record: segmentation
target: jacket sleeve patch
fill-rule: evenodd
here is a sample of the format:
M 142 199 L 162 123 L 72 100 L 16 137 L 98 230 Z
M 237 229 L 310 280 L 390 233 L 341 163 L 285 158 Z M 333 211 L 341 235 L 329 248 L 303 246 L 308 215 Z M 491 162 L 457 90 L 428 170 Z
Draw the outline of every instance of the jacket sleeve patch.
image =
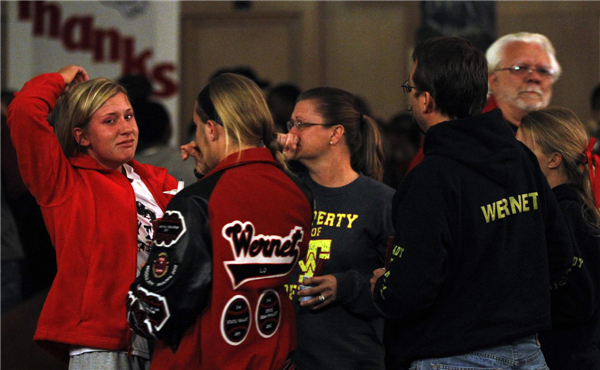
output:
M 165 213 L 158 223 L 158 226 L 154 234 L 154 245 L 161 247 L 170 247 L 176 243 L 186 231 L 186 226 L 184 218 L 180 212 L 171 210 L 172 211 L 166 211 Z
M 168 287 L 175 277 L 179 269 L 179 264 L 172 262 L 169 249 L 164 249 L 162 250 L 156 250 L 156 257 L 149 259 L 146 264 L 142 269 L 141 274 L 145 285 L 153 290 L 160 290 Z
M 156 332 L 160 331 L 170 317 L 169 308 L 165 297 L 152 293 L 141 287 L 137 287 L 137 296 L 130 291 L 127 300 L 128 315 L 127 319 L 129 324 L 135 332 L 149 339 L 156 339 Z

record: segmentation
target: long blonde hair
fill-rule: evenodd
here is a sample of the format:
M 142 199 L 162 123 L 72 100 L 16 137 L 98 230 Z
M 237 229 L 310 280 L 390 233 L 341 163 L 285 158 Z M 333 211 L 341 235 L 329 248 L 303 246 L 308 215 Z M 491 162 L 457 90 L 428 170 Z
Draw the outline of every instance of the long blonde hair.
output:
M 203 121 L 213 120 L 223 126 L 226 136 L 226 146 L 232 139 L 237 146 L 242 143 L 256 147 L 267 147 L 280 168 L 287 170 L 287 166 L 282 153 L 278 150 L 273 119 L 266 102 L 264 94 L 257 84 L 248 78 L 240 75 L 229 73 L 224 73 L 213 79 L 197 96 L 196 112 Z M 209 97 L 210 101 L 205 100 Z
M 547 156 L 557 152 L 562 155 L 561 169 L 569 184 L 573 184 L 591 212 L 583 212 L 589 223 L 600 228 L 600 213 L 596 205 L 589 174 L 588 166 L 593 165 L 589 163 L 583 164 L 584 152 L 587 146 L 588 139 L 585 127 L 573 112 L 568 109 L 559 107 L 555 107 L 529 112 L 521 121 L 519 131 L 535 145 Z
M 120 93 L 127 95 L 126 91 L 123 87 L 112 81 L 105 78 L 96 78 L 76 85 L 71 87 L 68 92 L 60 96 L 54 109 L 49 118 L 53 126 L 59 142 L 66 157 L 73 157 L 86 150 L 80 147 L 76 141 L 73 134 L 73 129 L 78 127 L 85 130 L 95 112 L 103 106 L 107 100 Z

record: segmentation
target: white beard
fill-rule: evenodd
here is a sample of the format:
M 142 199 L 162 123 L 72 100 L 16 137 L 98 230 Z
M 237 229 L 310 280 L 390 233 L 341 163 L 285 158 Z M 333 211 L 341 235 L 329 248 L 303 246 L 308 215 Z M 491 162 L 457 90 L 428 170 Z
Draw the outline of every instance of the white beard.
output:
M 530 87 L 530 88 L 518 90 L 516 97 L 507 92 L 501 92 L 496 95 L 497 99 L 514 106 L 521 110 L 525 112 L 529 112 L 541 109 L 547 107 L 549 103 L 551 96 L 551 91 L 545 97 L 540 88 L 534 87 Z M 526 99 L 522 98 L 520 94 L 527 91 L 528 92 L 534 92 L 539 95 L 540 99 L 536 100 Z

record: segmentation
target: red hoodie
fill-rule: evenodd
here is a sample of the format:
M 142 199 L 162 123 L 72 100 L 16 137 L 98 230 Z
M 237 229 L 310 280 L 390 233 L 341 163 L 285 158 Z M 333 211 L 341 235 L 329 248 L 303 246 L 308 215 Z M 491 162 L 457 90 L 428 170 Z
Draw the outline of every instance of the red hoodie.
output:
M 104 168 L 93 158 L 85 154 L 66 159 L 57 138 L 46 119 L 64 88 L 64 80 L 59 73 L 42 74 L 26 83 L 8 108 L 8 124 L 23 180 L 39 204 L 52 242 L 56 250 L 58 271 L 41 313 L 34 340 L 46 350 L 63 359 L 68 359 L 69 347 L 73 345 L 111 350 L 127 350 L 129 334 L 125 304 L 128 288 L 136 274 L 137 244 L 137 214 L 135 194 L 129 181 L 121 172 Z M 177 181 L 167 173 L 166 169 L 141 164 L 133 160 L 129 163 L 140 176 L 160 206 L 164 209 L 171 197 L 162 192 L 177 188 Z

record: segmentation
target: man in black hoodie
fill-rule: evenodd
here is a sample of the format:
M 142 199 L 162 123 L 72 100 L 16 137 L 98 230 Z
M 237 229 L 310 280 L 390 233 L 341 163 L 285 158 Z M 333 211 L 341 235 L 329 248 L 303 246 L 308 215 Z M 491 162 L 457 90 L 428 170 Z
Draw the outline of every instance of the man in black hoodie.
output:
M 388 269 L 375 271 L 372 281 L 375 302 L 387 316 L 384 335 L 387 369 L 430 369 L 432 365 L 451 369 L 482 368 L 547 369 L 535 334 L 550 327 L 550 289 L 559 289 L 565 282 L 573 259 L 571 243 L 565 222 L 534 154 L 517 141 L 512 131 L 503 121 L 502 112 L 498 109 L 481 115 L 487 92 L 487 63 L 484 55 L 466 40 L 452 37 L 430 39 L 416 47 L 413 55 L 414 67 L 404 89 L 409 92 L 414 118 L 426 134 L 424 141 L 425 160 L 404 179 L 394 197 L 392 212 L 396 235 Z

